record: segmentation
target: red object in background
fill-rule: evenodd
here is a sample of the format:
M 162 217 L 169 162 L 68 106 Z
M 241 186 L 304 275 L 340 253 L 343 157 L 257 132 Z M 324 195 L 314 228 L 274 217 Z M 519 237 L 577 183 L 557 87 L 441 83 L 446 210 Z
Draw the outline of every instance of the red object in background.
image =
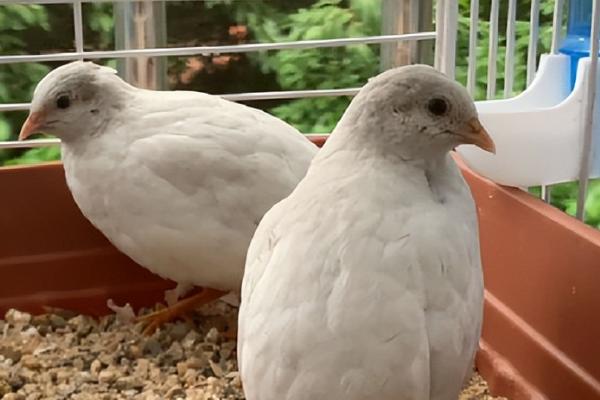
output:
M 493 393 L 514 400 L 550 399 L 555 400 L 599 400 L 600 395 L 600 291 L 596 288 L 600 275 L 600 233 L 520 190 L 502 187 L 474 174 L 461 164 L 465 176 L 472 190 L 478 208 L 486 289 L 486 299 L 482 347 L 477 358 L 478 368 L 488 382 Z M 67 189 L 61 163 L 42 165 L 0 168 L 3 207 L 0 219 L 3 236 L 0 242 L 0 312 L 15 308 L 35 313 L 43 312 L 45 306 L 66 308 L 93 315 L 107 314 L 106 301 L 110 297 L 118 304 L 129 302 L 135 308 L 162 300 L 164 290 L 175 285 L 150 273 L 116 250 L 81 214 Z M 310 137 L 316 143 L 322 146 L 325 136 Z

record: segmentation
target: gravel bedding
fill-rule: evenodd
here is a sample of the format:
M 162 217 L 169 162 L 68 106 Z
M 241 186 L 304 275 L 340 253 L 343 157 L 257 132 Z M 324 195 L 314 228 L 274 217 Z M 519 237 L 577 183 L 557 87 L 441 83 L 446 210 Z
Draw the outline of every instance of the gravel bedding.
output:
M 150 336 L 141 335 L 142 325 L 125 321 L 121 316 L 110 315 L 97 319 L 63 310 L 52 310 L 46 314 L 35 316 L 10 309 L 0 323 L 0 398 L 4 400 L 46 400 L 69 399 L 77 400 L 98 399 L 102 400 L 133 399 L 148 400 L 171 399 L 206 400 L 235 400 L 244 398 L 236 363 L 235 341 L 222 334 L 229 327 L 235 326 L 236 310 L 221 301 L 202 308 L 187 320 L 168 324 Z M 486 384 L 476 373 L 459 400 L 500 400 L 489 395 Z

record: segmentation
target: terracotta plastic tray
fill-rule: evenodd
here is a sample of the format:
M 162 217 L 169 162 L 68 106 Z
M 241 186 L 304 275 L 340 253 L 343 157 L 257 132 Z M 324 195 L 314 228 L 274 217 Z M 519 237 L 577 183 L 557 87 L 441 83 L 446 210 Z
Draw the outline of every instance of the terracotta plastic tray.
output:
M 588 227 L 519 190 L 501 187 L 477 176 L 462 166 L 477 203 L 481 228 L 481 240 L 486 289 L 485 319 L 481 347 L 477 360 L 478 368 L 487 380 L 494 394 L 506 396 L 510 399 L 600 400 L 600 272 L 600 232 Z M 111 297 L 118 303 L 130 302 L 135 308 L 162 300 L 163 290 L 174 285 L 148 272 L 117 251 L 83 217 L 74 203 L 65 183 L 62 164 L 55 163 L 37 166 L 0 168 L 3 208 L 0 218 L 3 235 L 0 245 L 0 313 L 14 307 L 35 313 L 44 312 L 44 306 L 62 307 L 94 315 L 107 314 L 106 300 Z M 321 145 L 324 137 L 312 138 Z

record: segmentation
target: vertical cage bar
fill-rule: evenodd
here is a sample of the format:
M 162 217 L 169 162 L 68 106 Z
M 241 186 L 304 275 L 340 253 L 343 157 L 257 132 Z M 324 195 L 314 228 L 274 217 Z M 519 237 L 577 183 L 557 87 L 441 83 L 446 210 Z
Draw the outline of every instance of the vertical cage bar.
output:
M 434 67 L 438 70 L 442 70 L 442 63 L 443 55 L 444 41 L 445 27 L 444 29 L 445 19 L 444 15 L 445 11 L 445 0 L 437 0 L 436 3 L 435 13 L 436 29 L 436 35 L 434 59 Z
M 516 9 L 516 0 L 509 0 L 507 20 L 506 42 L 505 57 L 504 80 L 504 98 L 508 98 L 512 96 L 514 83 L 515 51 L 515 39 Z
M 455 0 L 438 0 L 436 7 L 436 31 L 437 35 L 436 42 L 436 48 L 435 67 L 450 78 L 454 79 L 455 74 L 456 41 L 458 17 L 458 2 Z
M 455 78 L 456 58 L 456 48 L 458 24 L 458 1 L 454 0 L 447 0 L 445 4 L 446 9 L 445 12 L 446 21 L 444 25 L 446 32 L 444 36 L 445 38 L 445 46 L 446 50 L 444 60 L 445 68 L 443 71 L 446 75 L 453 79 Z
M 577 203 L 576 217 L 582 221 L 585 219 L 585 203 L 587 196 L 589 174 L 592 150 L 592 141 L 595 103 L 596 98 L 597 84 L 598 57 L 600 33 L 599 29 L 600 19 L 600 0 L 594 0 L 593 4 L 591 34 L 590 43 L 590 63 L 585 102 L 584 117 L 584 137 L 579 177 L 579 189 Z
M 528 46 L 527 67 L 526 86 L 529 86 L 535 77 L 537 70 L 537 48 L 539 37 L 539 0 L 532 0 L 530 12 L 530 34 Z M 551 186 L 541 185 L 540 196 L 543 201 L 550 204 L 551 200 Z
M 551 201 L 551 186 L 549 185 L 542 185 L 541 188 L 541 197 L 543 201 L 549 204 Z
M 81 0 L 76 0 L 73 4 L 73 16 L 74 26 L 75 48 L 77 53 L 83 53 L 84 47 L 83 28 L 82 5 Z M 83 59 L 83 55 L 81 55 L 79 59 Z
M 527 63 L 527 86 L 529 86 L 533 80 L 535 76 L 537 68 L 537 48 L 539 37 L 539 10 L 540 0 L 532 0 L 530 14 L 530 32 L 528 48 Z
M 476 83 L 477 42 L 479 17 L 479 0 L 471 0 L 470 9 L 470 20 L 469 43 L 468 63 L 467 80 L 467 89 L 472 96 L 475 97 Z
M 487 99 L 492 99 L 495 97 L 496 89 L 497 58 L 498 42 L 498 24 L 499 4 L 499 0 L 492 0 L 490 14 L 490 26 L 488 50 L 488 60 L 487 83 Z
M 551 46 L 551 54 L 558 54 L 559 47 L 561 38 L 562 26 L 562 16 L 563 10 L 564 0 L 555 0 L 555 4 L 553 18 L 553 24 Z

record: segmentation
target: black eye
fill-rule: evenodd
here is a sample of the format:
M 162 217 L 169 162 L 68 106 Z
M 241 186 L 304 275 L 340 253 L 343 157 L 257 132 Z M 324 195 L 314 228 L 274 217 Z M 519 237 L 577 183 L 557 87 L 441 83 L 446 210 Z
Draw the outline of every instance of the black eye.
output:
M 446 100 L 441 98 L 433 98 L 427 103 L 427 107 L 429 111 L 430 112 L 434 115 L 439 116 L 446 114 L 449 108 L 448 104 Z
M 56 106 L 61 109 L 65 109 L 69 107 L 70 105 L 70 100 L 68 96 L 66 95 L 62 95 L 56 99 Z

